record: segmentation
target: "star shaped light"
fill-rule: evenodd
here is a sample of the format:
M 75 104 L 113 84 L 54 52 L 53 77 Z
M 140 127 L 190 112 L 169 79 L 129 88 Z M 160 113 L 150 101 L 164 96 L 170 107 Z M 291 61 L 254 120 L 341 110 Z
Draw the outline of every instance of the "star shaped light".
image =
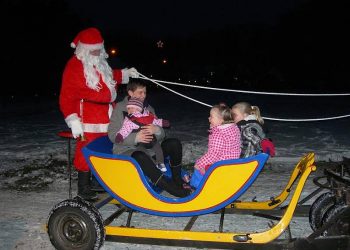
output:
M 164 44 L 160 39 L 157 43 L 157 47 L 159 48 L 163 48 Z

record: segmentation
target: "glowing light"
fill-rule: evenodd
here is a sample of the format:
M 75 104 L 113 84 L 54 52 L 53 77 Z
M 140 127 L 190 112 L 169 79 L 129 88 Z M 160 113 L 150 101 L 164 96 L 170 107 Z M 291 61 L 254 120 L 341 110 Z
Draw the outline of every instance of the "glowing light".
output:
M 115 55 L 117 54 L 117 49 L 113 48 L 111 49 L 110 50 L 110 54 L 114 56 Z
M 163 64 L 166 64 L 167 62 L 166 58 L 165 60 L 164 58 L 162 61 Z
M 157 43 L 157 47 L 159 48 L 163 48 L 164 44 L 160 39 Z

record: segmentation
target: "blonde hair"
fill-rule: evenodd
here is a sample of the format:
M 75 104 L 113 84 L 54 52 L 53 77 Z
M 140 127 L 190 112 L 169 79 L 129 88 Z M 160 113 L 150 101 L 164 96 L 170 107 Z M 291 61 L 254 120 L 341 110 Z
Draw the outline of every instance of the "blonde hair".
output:
M 234 109 L 238 109 L 241 113 L 249 115 L 255 115 L 257 119 L 257 120 L 262 126 L 264 123 L 264 121 L 262 117 L 261 118 L 261 113 L 259 107 L 257 106 L 252 106 L 250 103 L 246 102 L 238 102 L 231 108 Z
M 223 120 L 223 124 L 226 124 L 233 123 L 232 114 L 231 115 L 231 110 L 226 104 L 222 103 L 215 105 L 211 108 L 213 109 L 211 110 L 216 109 L 218 110 L 218 113 Z

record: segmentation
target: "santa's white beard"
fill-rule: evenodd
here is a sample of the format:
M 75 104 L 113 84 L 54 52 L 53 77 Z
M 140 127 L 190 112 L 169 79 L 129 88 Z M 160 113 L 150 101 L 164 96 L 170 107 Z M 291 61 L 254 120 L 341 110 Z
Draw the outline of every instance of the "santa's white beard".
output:
M 115 82 L 113 79 L 113 75 L 112 70 L 108 64 L 106 59 L 108 56 L 104 50 L 105 49 L 101 49 L 100 56 L 94 56 L 89 53 L 89 51 L 84 51 L 78 55 L 77 53 L 78 58 L 82 61 L 84 70 L 84 75 L 86 79 L 86 83 L 88 87 L 94 90 L 99 91 L 102 87 L 99 75 L 101 75 L 103 82 L 110 88 L 114 88 Z

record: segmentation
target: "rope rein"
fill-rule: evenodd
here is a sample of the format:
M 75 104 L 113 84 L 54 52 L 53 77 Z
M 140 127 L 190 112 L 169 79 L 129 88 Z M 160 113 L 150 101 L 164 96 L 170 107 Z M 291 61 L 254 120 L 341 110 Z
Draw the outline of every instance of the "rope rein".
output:
M 161 84 L 161 83 L 166 84 L 187 87 L 205 89 L 210 90 L 230 92 L 245 93 L 253 94 L 270 95 L 296 96 L 350 96 L 350 93 L 332 93 L 328 94 L 320 93 L 289 93 L 267 92 L 261 92 L 253 91 L 239 90 L 231 89 L 217 88 L 201 86 L 195 85 L 183 84 L 175 82 L 164 81 L 155 79 L 151 79 L 140 73 L 139 74 L 141 79 L 147 80 L 169 91 L 182 97 L 192 101 L 211 108 L 213 105 L 208 104 L 180 93 Z M 332 120 L 346 118 L 350 117 L 350 113 L 346 115 L 320 118 L 304 119 L 288 119 L 280 118 L 266 117 L 262 117 L 263 119 L 268 120 L 276 121 L 291 122 L 310 122 L 319 121 Z

